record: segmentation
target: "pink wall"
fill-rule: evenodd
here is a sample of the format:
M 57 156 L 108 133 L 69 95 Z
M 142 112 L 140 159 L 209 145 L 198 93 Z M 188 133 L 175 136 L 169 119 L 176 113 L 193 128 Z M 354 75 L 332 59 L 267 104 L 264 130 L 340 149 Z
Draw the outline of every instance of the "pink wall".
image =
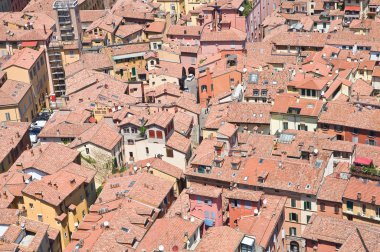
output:
M 261 30 L 261 25 L 266 17 L 270 15 L 274 10 L 279 9 L 281 2 L 280 0 L 268 0 L 261 2 L 261 0 L 256 0 L 253 4 L 253 8 L 249 15 L 246 18 L 247 41 L 251 42 L 256 41 L 261 41 L 261 35 L 262 37 Z M 256 35 L 256 40 L 255 38 Z
M 244 16 L 240 16 L 235 9 L 230 9 L 232 10 L 223 10 L 222 15 L 222 21 L 228 21 L 231 23 L 231 27 L 234 28 L 235 28 L 244 32 L 246 32 L 245 25 L 245 18 Z
M 191 195 L 189 196 L 190 200 L 190 214 L 200 219 L 204 220 L 208 213 L 208 218 L 212 220 L 212 212 L 215 213 L 214 227 L 215 226 L 221 226 L 223 225 L 222 204 L 222 199 L 220 195 L 219 198 L 211 198 L 195 195 Z M 205 200 L 210 200 L 212 201 L 211 205 L 205 203 Z

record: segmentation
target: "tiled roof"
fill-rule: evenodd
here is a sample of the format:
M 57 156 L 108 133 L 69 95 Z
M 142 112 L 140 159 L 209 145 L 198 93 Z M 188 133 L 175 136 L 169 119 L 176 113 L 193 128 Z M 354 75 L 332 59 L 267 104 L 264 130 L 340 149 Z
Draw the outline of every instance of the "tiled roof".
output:
M 205 29 L 203 30 L 201 38 L 201 42 L 216 42 L 221 41 L 219 42 L 224 42 L 228 41 L 228 42 L 232 41 L 236 41 L 241 42 L 245 41 L 247 36 L 246 33 L 243 32 L 234 28 L 231 28 L 227 30 L 213 31 L 208 30 L 210 29 Z
M 72 149 L 87 143 L 91 143 L 95 145 L 110 151 L 118 144 L 120 143 L 122 138 L 117 129 L 110 125 L 105 122 L 102 122 L 97 124 L 85 131 L 81 134 L 69 145 Z
M 308 116 L 317 117 L 319 114 L 322 108 L 323 104 L 323 102 L 319 100 L 314 100 L 299 98 L 297 96 L 293 95 L 284 94 L 282 95 L 277 95 L 274 99 L 275 101 L 271 111 L 271 113 L 280 113 L 284 114 L 288 113 L 288 109 L 291 108 L 295 108 L 300 109 L 300 110 L 299 114 L 303 116 Z
M 139 24 L 131 24 L 127 25 L 120 25 L 115 35 L 118 37 L 123 38 L 125 38 L 133 34 L 143 30 L 143 26 Z
M 25 96 L 31 89 L 31 85 L 26 83 L 14 80 L 7 79 L 5 83 L 2 86 L 0 90 L 0 105 L 3 106 L 22 105 L 20 104 L 19 104 Z
M 189 26 L 175 25 L 171 25 L 168 30 L 167 33 L 168 36 L 187 36 L 200 37 L 201 35 L 202 27 L 198 26 Z
M 180 134 L 176 132 L 173 132 L 173 133 L 168 140 L 166 144 L 167 146 L 176 150 L 182 153 L 187 154 L 189 151 L 191 144 L 191 140 Z
M 232 189 L 234 190 L 226 191 L 224 196 L 229 199 L 234 199 L 245 200 L 255 202 L 260 202 L 264 193 L 261 191 L 256 191 L 241 189 Z
M 333 202 L 337 202 L 341 203 L 342 201 L 343 194 L 346 188 L 348 181 L 348 180 L 337 178 L 331 175 L 326 177 L 325 178 L 319 191 L 317 196 L 318 200 L 321 200 Z
M 171 218 L 165 218 L 157 219 L 151 228 L 147 233 L 141 243 L 138 245 L 137 250 L 141 250 L 152 251 L 157 250 L 160 245 L 169 250 L 175 246 L 177 246 L 181 251 L 185 247 L 184 234 L 187 233 L 189 238 L 196 232 L 202 223 L 202 221 L 195 219 L 193 222 L 191 218 L 187 220 L 177 216 Z
M 375 109 L 361 108 L 355 107 L 353 104 L 341 102 L 328 102 L 327 105 L 327 109 L 321 113 L 318 122 L 320 123 L 324 123 L 362 129 L 377 131 L 380 131 L 380 111 Z
M 150 158 L 142 160 L 135 162 L 138 167 L 142 166 L 140 167 L 148 168 L 147 165 L 149 162 L 151 168 L 155 169 L 161 172 L 165 173 L 178 179 L 180 179 L 183 177 L 183 173 L 182 169 L 167 162 L 159 158 Z
M 226 122 L 228 123 L 222 123 L 217 132 L 222 135 L 229 137 L 231 137 L 235 134 L 238 129 L 236 126 L 236 125 Z
M 155 21 L 147 25 L 145 29 L 143 30 L 146 32 L 159 33 L 163 33 L 165 29 L 166 23 L 167 22 L 159 21 Z
M 75 150 L 66 147 L 60 144 L 54 143 L 48 143 L 40 146 L 35 147 L 31 149 L 24 151 L 16 161 L 10 169 L 14 171 L 19 170 L 25 170 L 29 168 L 33 168 L 41 171 L 47 174 L 53 174 L 64 167 L 71 163 L 76 161 L 76 160 L 80 154 Z
M 54 206 L 57 206 L 63 202 L 69 196 L 74 192 L 86 181 L 85 177 L 62 170 L 50 175 L 45 176 L 40 180 L 35 180 L 29 184 L 22 192 L 30 197 L 46 202 Z
M 6 156 L 15 148 L 16 148 L 22 139 L 24 135 L 28 133 L 29 127 L 30 124 L 25 122 L 4 122 L 0 123 L 0 137 L 2 144 L 0 144 L 0 161 L 3 161 Z
M 380 205 L 380 192 L 379 187 L 380 185 L 378 181 L 374 181 L 355 177 L 351 177 L 344 192 L 343 197 L 343 198 L 352 200 L 356 201 L 359 200 L 358 197 L 359 192 L 361 195 L 360 201 L 363 202 L 368 203 L 372 203 L 372 200 L 375 199 L 374 204 L 376 205 Z
M 220 198 L 218 197 L 222 195 L 223 189 L 213 186 L 205 185 L 192 182 L 190 186 L 187 190 L 187 193 L 190 195 L 196 195 L 213 198 Z
M 2 69 L 6 69 L 12 66 L 15 66 L 29 70 L 36 62 L 40 55 L 44 52 L 44 48 L 40 48 L 38 51 L 33 49 L 27 48 L 22 48 L 24 49 L 14 51 L 14 53 L 11 58 L 2 65 Z
M 110 176 L 107 181 L 103 188 L 102 192 L 99 196 L 97 200 L 98 203 L 103 202 L 109 202 L 117 199 L 117 194 L 122 193 L 127 197 L 148 205 L 154 207 L 159 208 L 163 202 L 165 198 L 171 191 L 174 183 L 145 172 L 137 172 L 136 174 L 130 173 L 124 173 L 120 175 Z
M 244 236 L 244 234 L 230 227 L 226 226 L 222 226 L 216 227 L 209 228 L 202 238 L 201 242 L 197 246 L 195 252 L 217 252 L 219 251 L 232 252 L 236 251 L 239 247 L 242 240 Z
M 244 233 L 249 235 L 253 235 L 256 239 L 256 244 L 265 249 L 267 248 L 272 241 L 271 239 L 272 237 L 278 222 L 280 221 L 285 205 L 286 201 L 286 197 L 275 196 L 271 195 L 265 195 L 266 203 L 267 201 L 266 207 L 262 207 L 258 216 L 249 216 L 243 217 L 238 220 L 238 230 Z
M 171 121 L 173 120 L 174 116 L 175 115 L 165 111 L 161 111 L 163 112 L 158 112 L 151 116 L 146 126 L 155 125 L 159 126 L 163 128 L 166 128 Z
M 352 234 L 356 232 L 356 229 L 359 229 L 359 231 L 364 230 L 379 234 L 380 233 L 380 229 L 373 225 L 367 224 L 360 222 L 355 222 L 351 221 L 323 215 L 318 215 L 314 214 L 311 219 L 309 223 L 306 227 L 302 235 L 302 237 L 309 240 L 320 241 L 335 243 L 339 244 L 343 244 L 348 241 Z M 367 243 L 367 241 L 364 242 Z

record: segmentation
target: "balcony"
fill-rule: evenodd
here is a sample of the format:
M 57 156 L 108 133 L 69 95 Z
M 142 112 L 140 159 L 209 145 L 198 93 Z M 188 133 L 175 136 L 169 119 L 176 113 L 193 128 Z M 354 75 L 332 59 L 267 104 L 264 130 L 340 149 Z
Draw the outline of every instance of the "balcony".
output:
M 69 31 L 73 30 L 73 27 L 70 25 L 63 25 L 65 26 L 61 26 L 60 29 L 63 31 Z
M 374 167 L 360 166 L 356 165 L 352 165 L 350 169 L 352 175 L 356 176 L 370 179 L 375 180 L 380 180 L 380 170 Z

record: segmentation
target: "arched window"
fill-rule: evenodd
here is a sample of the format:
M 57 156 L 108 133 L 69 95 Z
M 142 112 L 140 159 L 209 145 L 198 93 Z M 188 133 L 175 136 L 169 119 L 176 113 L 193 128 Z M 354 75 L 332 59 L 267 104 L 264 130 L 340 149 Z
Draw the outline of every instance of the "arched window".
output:
M 201 89 L 202 94 L 203 92 L 207 92 L 207 85 L 203 85 L 202 84 Z

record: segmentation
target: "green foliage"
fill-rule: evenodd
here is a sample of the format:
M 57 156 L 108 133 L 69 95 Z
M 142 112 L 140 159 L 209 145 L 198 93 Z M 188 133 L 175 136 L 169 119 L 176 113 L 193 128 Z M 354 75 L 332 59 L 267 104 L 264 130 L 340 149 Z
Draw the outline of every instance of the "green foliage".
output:
M 91 164 L 95 164 L 96 162 L 96 160 L 90 156 L 85 156 L 81 154 L 81 158 L 87 162 L 87 163 Z
M 146 130 L 145 126 L 141 126 L 139 129 L 140 133 L 140 136 L 143 137 L 145 136 Z
M 351 168 L 351 172 L 361 173 L 367 175 L 380 177 L 380 170 L 376 169 L 376 167 L 372 166 L 364 166 L 362 167 L 353 165 Z
M 250 2 L 246 0 L 246 2 L 245 0 L 242 6 L 244 7 L 243 16 L 246 16 L 244 17 L 248 16 L 252 9 L 252 3 L 250 3 Z
M 99 196 L 103 189 L 103 186 L 99 186 L 96 190 L 97 197 L 98 196 Z

